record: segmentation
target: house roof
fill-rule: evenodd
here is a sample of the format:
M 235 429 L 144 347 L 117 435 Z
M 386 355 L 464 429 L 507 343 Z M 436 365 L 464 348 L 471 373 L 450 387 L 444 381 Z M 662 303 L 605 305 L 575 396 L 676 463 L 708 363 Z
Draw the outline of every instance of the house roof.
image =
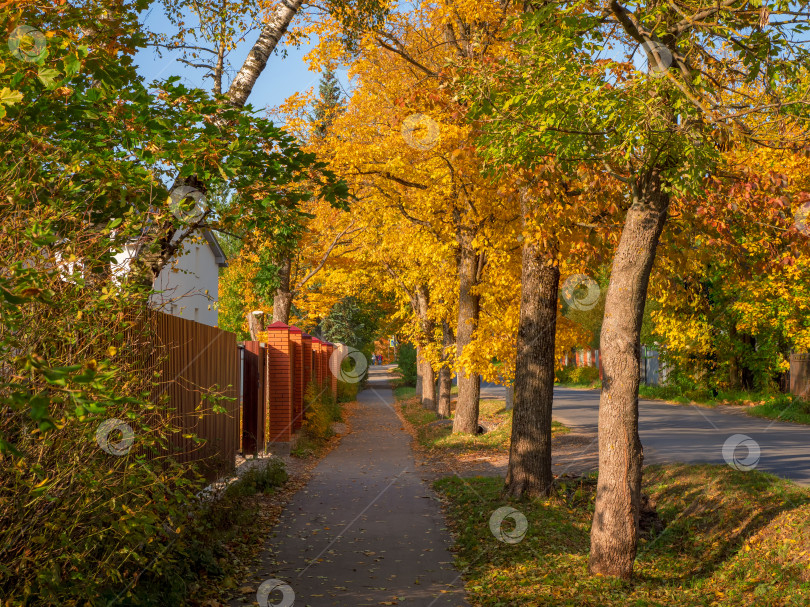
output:
M 227 258 L 213 231 L 206 229 L 202 233 L 211 250 L 214 255 L 217 266 L 223 268 L 228 266 Z

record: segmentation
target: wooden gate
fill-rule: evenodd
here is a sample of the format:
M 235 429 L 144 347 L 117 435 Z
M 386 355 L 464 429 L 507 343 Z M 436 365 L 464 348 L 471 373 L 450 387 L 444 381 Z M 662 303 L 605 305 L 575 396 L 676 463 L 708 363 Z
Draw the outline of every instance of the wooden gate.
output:
M 243 378 L 243 390 L 242 451 L 245 456 L 263 451 L 265 443 L 265 399 L 264 380 L 266 355 L 264 346 L 259 341 L 248 341 L 244 343 Z

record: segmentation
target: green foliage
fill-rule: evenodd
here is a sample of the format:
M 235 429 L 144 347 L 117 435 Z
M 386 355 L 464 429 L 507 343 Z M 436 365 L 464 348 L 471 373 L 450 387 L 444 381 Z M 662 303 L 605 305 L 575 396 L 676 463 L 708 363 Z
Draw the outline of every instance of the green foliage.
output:
M 221 270 L 218 291 L 218 324 L 221 329 L 235 333 L 238 340 L 245 341 L 250 340 L 250 334 L 247 328 L 243 312 L 244 308 L 244 294 L 253 286 L 252 275 L 244 273 L 244 267 L 239 263 L 233 263 Z
M 279 266 L 275 263 L 273 251 L 264 248 L 259 251 L 257 266 L 258 270 L 253 280 L 253 287 L 260 302 L 269 307 L 272 306 L 275 296 L 276 291 L 280 285 Z
M 135 71 L 130 57 L 144 42 L 137 14 L 149 3 L 139 0 L 102 7 L 99 3 L 62 4 L 55 10 L 46 3 L 19 3 L 7 14 L 7 32 L 24 23 L 44 33 L 45 49 L 33 62 L 19 59 L 4 42 L 0 48 L 0 166 L 0 463 L 0 594 L 14 605 L 85 605 L 132 604 L 142 595 L 141 604 L 180 604 L 195 574 L 188 567 L 213 567 L 225 555 L 196 550 L 203 541 L 189 533 L 203 508 L 195 497 L 204 482 L 190 464 L 178 464 L 166 456 L 169 436 L 177 432 L 164 398 L 152 398 L 157 377 L 155 362 L 166 353 L 154 344 L 146 313 L 152 282 L 148 267 L 165 248 L 162 237 L 191 227 L 196 221 L 170 207 L 167 184 L 195 175 L 201 187 L 238 192 L 238 198 L 213 196 L 203 224 L 239 233 L 261 230 L 266 237 L 287 232 L 298 217 L 298 203 L 316 193 L 339 205 L 347 190 L 310 154 L 304 153 L 287 133 L 251 112 L 223 106 L 204 92 L 182 86 L 175 78 L 146 87 Z M 115 456 L 104 450 L 96 435 L 103 421 L 128 423 L 135 438 L 132 449 Z M 138 257 L 126 277 L 113 274 L 114 256 L 127 247 L 138 247 Z M 113 443 L 124 437 L 117 430 L 109 435 Z
M 328 389 L 321 389 L 311 382 L 306 388 L 304 398 L 305 402 L 304 421 L 302 427 L 302 433 L 309 439 L 316 442 L 321 442 L 333 436 L 332 424 L 342 420 L 342 411 L 339 403 L 332 395 Z
M 415 388 L 407 386 L 399 386 L 394 389 L 394 394 L 396 398 L 400 400 L 412 398 L 415 394 Z
M 380 320 L 384 313 L 380 307 L 372 303 L 365 302 L 353 296 L 348 296 L 335 303 L 326 318 L 321 321 L 318 329 L 325 339 L 334 343 L 341 343 L 347 346 L 358 350 L 369 356 L 373 349 L 374 342 L 378 333 Z
M 360 382 L 346 382 L 338 381 L 338 394 L 337 399 L 338 403 L 352 402 L 356 400 L 360 387 Z
M 568 366 L 555 371 L 555 378 L 558 383 L 562 384 L 585 385 L 589 386 L 600 380 L 598 368 L 585 366 L 579 367 Z
M 268 493 L 284 484 L 289 479 L 283 461 L 274 457 L 263 465 L 253 465 L 241 475 L 239 479 L 227 487 L 225 491 L 226 497 L 248 496 L 260 493 Z
M 408 343 L 402 343 L 398 349 L 397 363 L 403 385 L 410 386 L 415 386 L 417 377 L 416 350 L 412 344 Z
M 335 113 L 341 110 L 344 100 L 339 81 L 336 77 L 334 70 L 331 69 L 324 72 L 321 77 L 319 84 L 319 98 L 315 102 L 313 111 L 310 120 L 314 124 L 313 132 L 313 136 L 317 138 L 321 138 L 325 137 L 334 119 Z

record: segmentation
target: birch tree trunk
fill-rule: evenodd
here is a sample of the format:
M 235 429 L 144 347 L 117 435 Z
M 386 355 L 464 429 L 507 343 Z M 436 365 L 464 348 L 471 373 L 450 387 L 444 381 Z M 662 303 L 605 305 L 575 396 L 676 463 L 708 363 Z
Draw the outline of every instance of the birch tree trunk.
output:
M 599 470 L 596 500 L 592 526 L 589 568 L 591 573 L 628 579 L 632 574 L 637 548 L 643 453 L 638 431 L 638 398 L 640 362 L 640 335 L 649 279 L 659 240 L 668 213 L 669 195 L 663 191 L 660 172 L 654 168 L 642 177 L 636 179 L 633 198 L 614 258 L 606 300 L 600 347 L 603 369 L 603 386 L 600 400 L 598 433 L 599 445 Z
M 270 56 L 276 48 L 279 41 L 287 31 L 290 24 L 302 6 L 303 0 L 281 0 L 269 22 L 262 27 L 259 37 L 253 46 L 239 71 L 232 81 L 227 94 L 230 104 L 236 107 L 243 107 L 252 91 L 259 76 L 265 68 Z

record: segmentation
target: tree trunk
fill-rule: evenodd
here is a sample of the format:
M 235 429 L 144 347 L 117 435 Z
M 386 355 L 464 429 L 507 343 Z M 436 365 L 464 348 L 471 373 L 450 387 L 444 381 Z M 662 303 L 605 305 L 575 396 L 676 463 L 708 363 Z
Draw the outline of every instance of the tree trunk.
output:
M 741 379 L 739 362 L 739 358 L 736 352 L 738 335 L 737 334 L 736 321 L 732 320 L 729 326 L 729 339 L 733 353 L 731 355 L 729 359 L 729 385 L 730 389 L 735 390 L 739 389 L 741 385 Z
M 251 313 L 253 312 L 247 312 L 246 317 L 248 322 L 248 326 L 252 342 L 253 341 L 259 341 L 260 335 L 259 335 L 264 329 L 262 324 L 261 317 L 258 318 Z
M 274 296 L 273 307 L 273 322 L 281 322 L 288 325 L 293 295 L 290 286 L 292 262 L 290 256 L 282 260 L 279 269 L 279 285 Z
M 421 329 L 425 343 L 430 344 L 434 338 L 435 323 L 430 317 L 430 294 L 427 286 L 423 284 L 416 287 L 415 292 L 417 311 Z M 421 371 L 422 382 L 420 395 L 423 408 L 435 411 L 437 409 L 436 378 L 431 362 L 423 356 L 422 360 Z
M 560 274 L 555 248 L 543 250 L 535 243 L 525 242 L 522 253 L 521 301 L 517 345 L 514 391 L 514 407 L 508 470 L 506 480 L 506 492 L 516 498 L 549 495 L 553 483 L 551 449 L 551 434 L 555 357 L 555 339 L 558 293 Z
M 232 81 L 227 94 L 229 102 L 236 107 L 244 106 L 259 76 L 264 69 L 271 55 L 274 51 L 279 41 L 286 32 L 291 22 L 301 7 L 303 0 L 283 0 L 277 6 L 268 23 L 264 25 L 257 40 L 253 46 L 239 71 Z
M 471 292 L 478 282 L 479 266 L 480 260 L 473 247 L 474 232 L 467 228 L 459 228 L 458 236 L 459 248 L 459 262 L 458 266 L 459 282 L 459 302 L 457 336 L 457 361 L 461 359 L 462 352 L 472 342 L 480 311 L 480 296 Z M 476 434 L 478 426 L 480 388 L 480 376 L 465 369 L 459 365 L 457 374 L 458 396 L 453 428 L 453 432 L 458 433 Z
M 422 362 L 421 347 L 417 346 L 416 351 L 416 377 L 415 394 L 421 397 L 422 391 Z
M 596 500 L 591 533 L 590 572 L 627 579 L 631 577 L 637 548 L 639 508 L 643 453 L 638 433 L 638 399 L 640 356 L 640 335 L 650 273 L 654 262 L 658 242 L 667 216 L 669 197 L 663 190 L 660 174 L 654 167 L 644 176 L 636 179 L 633 198 L 614 257 L 606 301 L 601 337 L 601 355 L 603 366 L 603 387 L 600 400 L 598 433 L 599 447 L 599 471 Z
M 435 411 L 437 410 L 437 391 L 436 374 L 429 361 L 423 359 L 422 383 L 421 400 L 423 408 Z
M 451 349 L 454 344 L 453 336 L 449 325 L 446 321 L 442 323 L 443 341 L 443 351 L 442 366 L 439 372 L 439 395 L 438 400 L 437 413 L 440 418 L 449 418 L 451 413 L 451 395 L 452 381 L 450 364 L 448 360 Z

